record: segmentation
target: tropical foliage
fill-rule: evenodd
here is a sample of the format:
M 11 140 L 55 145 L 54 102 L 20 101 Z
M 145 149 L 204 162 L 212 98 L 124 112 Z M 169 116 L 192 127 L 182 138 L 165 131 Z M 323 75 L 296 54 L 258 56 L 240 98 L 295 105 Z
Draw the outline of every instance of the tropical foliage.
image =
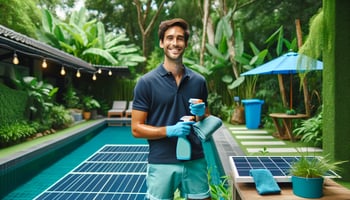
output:
M 35 77 L 28 76 L 18 80 L 15 80 L 17 87 L 17 89 L 27 92 L 29 99 L 29 108 L 32 112 L 32 120 L 40 120 L 44 122 L 50 112 L 50 110 L 54 104 L 54 99 L 53 97 L 58 90 L 59 89 L 48 83 L 46 83 L 42 81 L 40 81 Z
M 40 81 L 34 77 L 29 76 L 14 80 L 18 94 L 26 93 L 19 99 L 13 99 L 12 95 L 7 95 L 7 98 L 14 102 L 21 102 L 22 106 L 18 107 L 14 106 L 12 110 L 19 111 L 20 108 L 23 115 L 28 109 L 30 112 L 29 118 L 25 116 L 21 118 L 11 120 L 7 119 L 2 119 L 0 129 L 0 146 L 6 146 L 20 142 L 28 138 L 33 136 L 39 132 L 52 133 L 51 129 L 61 129 L 67 127 L 73 122 L 70 113 L 62 106 L 56 106 L 54 97 L 59 88 L 43 81 Z M 0 102 L 4 102 L 4 99 L 0 97 Z M 17 101 L 23 99 L 25 101 Z M 11 114 L 13 113 L 9 112 L 7 113 Z
M 303 121 L 301 123 L 293 132 L 296 135 L 300 137 L 303 142 L 310 144 L 317 147 L 322 147 L 323 135 L 323 129 L 322 116 L 323 112 L 322 111 L 317 115 L 313 117 Z
M 66 92 L 65 92 L 63 97 L 64 103 L 64 105 L 68 108 L 79 108 L 80 106 L 79 102 L 80 100 L 77 93 L 73 87 L 73 86 L 69 85 L 71 86 L 68 86 Z
M 233 197 L 233 186 L 230 180 L 230 177 L 226 176 L 224 176 L 219 184 L 210 184 L 211 196 L 213 200 L 231 200 Z
M 100 108 L 101 106 L 99 102 L 91 96 L 86 96 L 84 97 L 83 97 L 82 101 L 83 109 L 86 111 L 92 111 L 94 109 Z
M 205 57 L 205 61 L 204 66 L 199 65 L 197 60 L 193 60 L 193 56 L 186 56 L 185 63 L 195 70 L 205 75 L 209 83 L 210 92 L 223 91 L 222 96 L 229 94 L 229 99 L 232 100 L 234 96 L 239 96 L 242 98 L 252 98 L 256 97 L 256 87 L 258 76 L 240 76 L 241 73 L 252 69 L 262 64 L 274 56 L 278 56 L 291 50 L 296 51 L 297 47 L 295 38 L 291 41 L 285 38 L 283 26 L 279 28 L 270 36 L 265 41 L 266 44 L 265 49 L 260 50 L 253 42 L 249 42 L 250 49 L 245 50 L 244 40 L 240 31 L 240 29 L 233 30 L 228 24 L 232 14 L 230 11 L 228 15 L 220 19 L 216 27 L 215 41 L 214 45 L 207 43 L 206 46 L 208 53 Z M 231 57 L 231 52 L 232 50 L 228 44 L 233 36 L 235 36 L 234 58 Z M 227 87 L 223 90 L 218 89 L 218 84 L 223 81 Z M 211 84 L 215 81 L 215 85 Z
M 269 99 L 276 99 L 275 93 L 276 81 L 268 80 L 263 77 L 259 77 L 259 85 L 256 76 L 240 77 L 241 73 L 285 52 L 296 47 L 295 38 L 290 41 L 285 38 L 293 38 L 294 26 L 290 21 L 300 17 L 302 22 L 306 22 L 322 4 L 317 0 L 299 1 L 292 0 L 280 1 L 275 0 L 266 2 L 257 0 L 249 1 L 244 0 L 234 1 L 211 1 L 212 5 L 205 11 L 203 4 L 210 1 L 162 0 L 130 1 L 115 0 L 117 1 L 85 0 L 88 10 L 84 8 L 76 11 L 65 10 L 68 18 L 61 20 L 54 11 L 59 7 L 65 8 L 72 7 L 77 0 L 66 0 L 62 1 L 52 0 L 34 0 L 22 1 L 16 0 L 9 3 L 0 0 L 1 7 L 6 15 L 0 19 L 1 24 L 27 35 L 37 37 L 44 42 L 93 64 L 104 65 L 123 65 L 137 67 L 142 70 L 130 70 L 141 74 L 150 69 L 141 65 L 146 59 L 140 55 L 141 44 L 146 45 L 148 55 L 152 55 L 148 62 L 152 67 L 159 63 L 161 55 L 158 50 L 154 50 L 158 45 L 156 28 L 147 31 L 148 35 L 141 33 L 140 27 L 146 28 L 168 18 L 180 16 L 191 23 L 192 31 L 190 45 L 186 52 L 186 64 L 207 77 L 212 110 L 225 119 L 229 119 L 233 96 L 244 98 L 259 96 L 264 98 L 267 103 Z M 19 89 L 27 92 L 31 113 L 31 119 L 42 119 L 54 105 L 55 88 L 37 80 L 21 80 Z M 118 90 L 118 96 L 106 89 L 88 93 L 105 100 L 131 98 L 132 88 L 136 80 L 130 80 L 129 87 Z M 209 13 L 208 24 L 206 31 L 203 25 L 204 15 L 193 15 L 192 10 L 197 10 L 201 13 Z M 73 95 L 71 99 L 63 99 L 69 107 L 77 105 L 77 100 Z M 88 88 L 97 87 L 101 88 L 107 81 Z M 266 40 L 267 34 L 281 27 Z M 33 5 L 44 8 L 41 13 Z M 300 11 L 289 15 L 285 15 L 291 11 Z M 39 27 L 35 36 L 32 32 Z M 42 18 L 41 25 L 39 22 L 40 13 Z M 112 84 L 120 84 L 119 79 Z M 303 26 L 306 33 L 308 26 Z M 206 42 L 199 45 L 201 40 Z M 107 93 L 110 97 L 102 96 Z M 108 101 L 102 104 L 109 105 Z
M 12 1 L 4 0 L 0 0 L 0 24 L 6 27 L 16 30 L 16 31 L 31 37 L 35 37 L 36 24 L 40 19 L 40 11 L 37 6 L 37 0 L 28 0 L 24 1 L 20 0 L 10 0 Z
M 53 16 L 48 10 L 43 10 L 42 26 L 37 35 L 40 40 L 86 61 L 92 64 L 120 66 L 135 66 L 139 63 L 145 61 L 145 58 L 139 55 L 139 48 L 133 44 L 126 44 L 129 40 L 125 34 L 106 33 L 103 24 L 95 19 L 89 20 L 87 13 L 85 8 L 82 8 L 78 11 L 73 12 L 68 21 L 68 23 L 61 21 Z

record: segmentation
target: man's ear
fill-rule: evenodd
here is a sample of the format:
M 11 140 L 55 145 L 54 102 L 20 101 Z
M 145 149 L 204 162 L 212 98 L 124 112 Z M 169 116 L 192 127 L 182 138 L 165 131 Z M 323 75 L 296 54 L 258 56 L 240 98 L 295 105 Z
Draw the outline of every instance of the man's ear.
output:
M 163 48 L 164 47 L 162 39 L 161 41 L 160 39 L 159 44 L 160 48 Z

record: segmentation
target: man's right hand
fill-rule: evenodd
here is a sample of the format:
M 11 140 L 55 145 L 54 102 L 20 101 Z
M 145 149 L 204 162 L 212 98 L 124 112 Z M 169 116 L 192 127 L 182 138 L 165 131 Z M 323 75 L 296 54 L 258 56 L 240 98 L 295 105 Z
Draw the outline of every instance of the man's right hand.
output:
M 179 122 L 174 125 L 170 126 L 166 126 L 166 133 L 167 137 L 183 137 L 189 135 L 189 134 L 191 130 L 191 125 L 195 123 L 194 121 L 189 121 L 185 122 Z

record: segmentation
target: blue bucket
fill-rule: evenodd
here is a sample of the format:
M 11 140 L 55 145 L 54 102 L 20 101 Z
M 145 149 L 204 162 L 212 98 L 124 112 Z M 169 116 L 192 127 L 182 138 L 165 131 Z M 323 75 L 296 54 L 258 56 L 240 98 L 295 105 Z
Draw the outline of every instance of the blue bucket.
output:
M 308 178 L 292 176 L 292 183 L 293 193 L 298 196 L 300 197 L 307 198 L 319 198 L 323 196 L 323 183 L 324 179 L 322 178 Z
M 246 127 L 249 129 L 258 129 L 261 119 L 261 107 L 264 102 L 263 100 L 255 99 L 246 99 L 242 100 L 242 102 L 244 105 L 245 111 L 245 115 Z

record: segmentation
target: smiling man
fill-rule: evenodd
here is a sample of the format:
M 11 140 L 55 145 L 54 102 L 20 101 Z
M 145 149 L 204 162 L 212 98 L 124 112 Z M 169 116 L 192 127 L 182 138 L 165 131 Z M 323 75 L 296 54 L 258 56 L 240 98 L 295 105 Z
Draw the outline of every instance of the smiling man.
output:
M 158 32 L 160 46 L 164 51 L 164 61 L 158 67 L 144 75 L 140 78 L 134 90 L 134 94 L 132 116 L 132 134 L 138 138 L 144 138 L 148 140 L 150 150 L 148 159 L 147 180 L 147 198 L 154 200 L 169 200 L 173 199 L 176 189 L 180 190 L 182 196 L 188 199 L 194 199 L 211 200 L 207 174 L 207 165 L 204 155 L 200 139 L 194 134 L 192 126 L 193 122 L 180 121 L 181 117 L 190 115 L 195 116 L 196 121 L 201 120 L 208 115 L 207 102 L 207 85 L 204 77 L 183 65 L 183 55 L 187 46 L 190 33 L 188 24 L 185 20 L 178 18 L 169 20 L 164 21 L 160 24 Z M 189 149 L 185 148 L 178 144 L 178 138 L 189 142 Z M 200 99 L 204 102 L 193 104 L 188 102 L 192 98 Z M 184 157 L 177 156 L 177 152 L 189 155 Z

